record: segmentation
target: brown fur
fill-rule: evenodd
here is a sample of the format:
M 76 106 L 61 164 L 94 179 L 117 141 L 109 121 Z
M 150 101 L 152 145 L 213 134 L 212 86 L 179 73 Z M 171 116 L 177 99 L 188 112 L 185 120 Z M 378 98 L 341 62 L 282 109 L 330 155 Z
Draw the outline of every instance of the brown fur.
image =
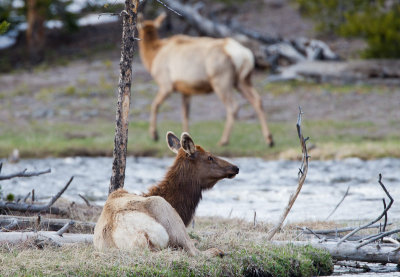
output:
M 158 38 L 158 28 L 166 15 L 161 15 L 153 21 L 149 20 L 144 21 L 139 18 L 138 22 L 140 55 L 143 63 L 159 86 L 159 91 L 151 106 L 151 114 L 149 131 L 154 140 L 158 140 L 157 126 L 157 115 L 159 107 L 166 98 L 174 91 L 181 92 L 183 100 L 183 131 L 189 131 L 188 123 L 190 104 L 190 99 L 192 95 L 209 93 L 214 91 L 226 107 L 227 116 L 224 131 L 219 143 L 223 145 L 228 143 L 235 117 L 238 111 L 238 105 L 232 94 L 235 88 L 250 102 L 255 109 L 260 121 L 263 135 L 267 143 L 272 145 L 273 141 L 268 128 L 260 97 L 251 84 L 251 75 L 254 69 L 254 58 L 250 50 L 246 48 L 231 38 L 217 39 L 205 37 L 193 37 L 178 35 L 163 39 Z

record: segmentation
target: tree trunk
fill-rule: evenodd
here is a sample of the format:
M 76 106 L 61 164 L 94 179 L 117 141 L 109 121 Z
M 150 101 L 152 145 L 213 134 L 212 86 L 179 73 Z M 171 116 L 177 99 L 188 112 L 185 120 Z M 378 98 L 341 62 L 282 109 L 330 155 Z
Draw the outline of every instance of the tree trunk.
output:
M 125 0 L 125 11 L 122 12 L 123 18 L 123 27 L 121 53 L 120 66 L 120 72 L 118 88 L 118 99 L 116 115 L 116 124 L 113 155 L 114 159 L 112 169 L 112 175 L 110 183 L 109 192 L 110 193 L 124 186 L 128 137 L 129 111 L 130 107 L 131 93 L 132 69 L 132 63 L 134 51 L 134 38 L 135 34 L 137 9 L 139 4 L 139 0 Z
M 30 60 L 33 65 L 43 60 L 44 55 L 45 37 L 45 28 L 44 24 L 45 20 L 45 15 L 47 8 L 47 4 L 42 0 L 27 0 L 27 21 L 28 25 L 26 33 L 27 41 L 29 52 Z

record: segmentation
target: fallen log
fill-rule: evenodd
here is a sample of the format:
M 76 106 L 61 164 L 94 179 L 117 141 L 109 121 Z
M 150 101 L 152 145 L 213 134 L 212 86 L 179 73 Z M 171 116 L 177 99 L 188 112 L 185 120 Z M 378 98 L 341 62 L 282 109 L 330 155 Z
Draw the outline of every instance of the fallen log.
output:
M 0 233 L 0 243 L 19 243 L 24 242 L 29 240 L 33 240 L 48 241 L 49 243 L 53 243 L 59 246 L 74 243 L 93 243 L 93 234 L 72 234 L 68 233 L 61 236 L 56 233 L 58 232 L 50 231 L 40 231 L 38 232 L 4 232 Z
M 320 241 L 313 240 L 309 241 L 276 241 L 270 242 L 276 245 L 281 245 L 292 244 L 296 246 L 301 246 L 310 245 L 316 248 L 323 249 L 329 252 L 333 258 L 339 261 L 347 260 L 354 261 L 358 261 L 374 263 L 391 263 L 400 264 L 400 251 L 396 251 L 399 245 L 390 243 L 379 244 L 370 244 L 363 247 L 357 249 L 358 243 L 350 242 L 344 242 L 338 245 L 336 241 Z
M 56 207 L 52 207 L 53 203 L 54 204 L 70 185 L 74 177 L 71 177 L 70 179 L 64 187 L 54 196 L 51 199 L 48 204 L 42 205 L 28 204 L 24 203 L 8 202 L 0 201 L 0 211 L 4 211 L 8 212 L 9 211 L 28 212 L 39 213 L 41 212 L 55 214 L 66 214 L 67 212 L 63 210 Z
M 164 3 L 173 10 L 177 12 L 194 28 L 202 35 L 214 37 L 232 37 L 253 51 L 256 61 L 256 65 L 262 67 L 269 66 L 273 67 L 277 66 L 277 58 L 282 58 L 286 60 L 290 63 L 296 63 L 301 61 L 321 59 L 328 60 L 336 60 L 340 58 L 324 42 L 317 40 L 310 40 L 305 38 L 301 38 L 294 40 L 287 40 L 280 38 L 275 38 L 259 34 L 256 32 L 242 27 L 235 21 L 232 27 L 211 20 L 199 13 L 199 9 L 175 0 L 163 0 Z
M 318 230 L 311 230 L 313 231 L 307 230 L 303 230 L 303 227 L 299 227 L 297 228 L 301 230 L 306 234 L 310 234 L 314 233 L 323 235 L 339 233 L 348 232 L 355 230 L 358 227 L 346 227 L 334 229 Z M 375 228 L 379 228 L 383 225 L 379 224 L 375 224 L 367 227 L 364 229 Z M 388 223 L 387 225 L 392 225 L 392 223 Z
M 34 229 L 50 231 L 57 231 L 70 221 L 69 219 L 44 218 L 42 216 L 39 221 L 37 217 L 30 217 L 14 216 L 10 216 L 0 215 L 0 227 L 1 227 L 7 230 L 17 229 L 21 230 L 22 229 Z M 74 221 L 74 227 L 73 225 L 74 230 L 78 230 L 81 232 L 85 232 L 92 233 L 96 224 L 97 223 L 91 222 Z M 17 224 L 12 226 L 14 228 L 6 227 L 13 223 Z

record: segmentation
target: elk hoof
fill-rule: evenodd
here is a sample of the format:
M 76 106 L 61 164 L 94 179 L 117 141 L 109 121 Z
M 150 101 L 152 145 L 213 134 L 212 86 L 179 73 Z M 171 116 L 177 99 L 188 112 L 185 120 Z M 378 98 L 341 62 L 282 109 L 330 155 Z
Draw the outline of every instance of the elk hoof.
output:
M 269 147 L 272 147 L 270 148 L 274 147 L 275 144 L 272 136 L 273 135 L 269 135 L 268 138 L 269 143 Z
M 156 131 L 150 131 L 151 138 L 155 141 L 158 141 L 159 139 L 158 132 Z
M 205 251 L 204 251 L 207 256 L 216 257 L 218 257 L 223 258 L 225 255 L 225 253 L 221 250 L 217 248 L 213 248 L 209 249 Z

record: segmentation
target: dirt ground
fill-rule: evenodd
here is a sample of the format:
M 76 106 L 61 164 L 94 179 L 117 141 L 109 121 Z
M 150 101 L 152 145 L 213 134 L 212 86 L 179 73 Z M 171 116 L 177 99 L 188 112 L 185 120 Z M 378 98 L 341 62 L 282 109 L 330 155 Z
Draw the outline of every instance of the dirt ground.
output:
M 118 77 L 118 60 L 103 59 L 90 62 L 86 61 L 71 62 L 66 66 L 53 67 L 42 70 L 27 71 L 0 75 L 1 92 L 0 101 L 0 121 L 20 125 L 29 124 L 34 120 L 56 122 L 80 122 L 84 120 L 99 119 L 114 120 L 116 99 L 115 94 Z M 294 121 L 297 115 L 299 104 L 304 111 L 307 120 L 371 122 L 380 125 L 381 135 L 391 131 L 393 124 L 400 120 L 400 91 L 399 87 L 354 85 L 334 86 L 319 86 L 315 84 L 277 83 L 271 84 L 266 81 L 268 72 L 257 72 L 254 77 L 254 82 L 262 97 L 267 116 L 269 121 L 279 122 Z M 134 72 L 133 91 L 132 120 L 149 120 L 149 108 L 158 88 L 137 58 L 133 66 Z M 225 120 L 225 108 L 215 94 L 197 96 L 192 98 L 191 115 L 191 121 L 216 120 Z M 181 121 L 181 97 L 176 92 L 162 106 L 159 116 L 160 120 L 166 120 Z M 250 121 L 256 121 L 256 115 L 253 109 L 243 97 L 236 93 L 236 98 L 240 104 L 239 120 Z

